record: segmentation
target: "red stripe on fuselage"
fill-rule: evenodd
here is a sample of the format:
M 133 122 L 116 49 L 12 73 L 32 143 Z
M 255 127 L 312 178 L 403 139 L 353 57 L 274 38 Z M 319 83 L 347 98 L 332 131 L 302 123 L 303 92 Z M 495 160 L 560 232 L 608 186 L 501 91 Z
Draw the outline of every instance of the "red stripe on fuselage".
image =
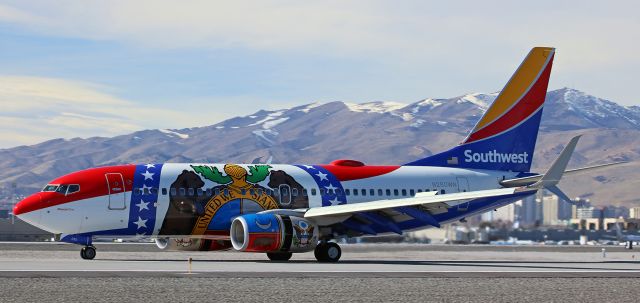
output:
M 320 165 L 324 168 L 330 172 L 340 181 L 345 181 L 363 179 L 383 175 L 391 172 L 396 170 L 402 166 L 362 166 L 356 167 L 348 166 L 326 165 Z
M 551 70 L 553 58 L 551 58 L 545 69 L 535 83 L 519 102 L 505 114 L 495 121 L 472 134 L 465 143 L 469 143 L 496 135 L 511 128 L 530 116 L 540 108 L 544 102 Z
M 39 195 L 41 199 L 26 199 L 18 203 L 16 207 L 17 215 L 40 209 L 72 202 L 101 196 L 105 196 L 109 194 L 105 174 L 110 173 L 119 173 L 123 175 L 125 191 L 131 191 L 132 189 L 134 175 L 136 166 L 134 165 L 124 165 L 120 166 L 116 166 L 93 168 L 85 170 L 74 172 L 56 179 L 48 183 L 60 185 L 65 184 L 78 184 L 81 191 L 67 195 L 55 192 L 40 192 L 34 195 Z

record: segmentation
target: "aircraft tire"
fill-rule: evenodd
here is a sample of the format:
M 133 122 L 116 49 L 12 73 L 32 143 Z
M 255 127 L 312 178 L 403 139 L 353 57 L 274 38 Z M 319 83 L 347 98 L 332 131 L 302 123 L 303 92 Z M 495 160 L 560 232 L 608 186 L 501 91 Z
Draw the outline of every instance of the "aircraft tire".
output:
M 266 253 L 268 258 L 272 261 L 288 261 L 292 257 L 292 253 L 290 252 L 270 252 Z
M 328 242 L 319 244 L 314 251 L 314 255 L 319 262 L 338 262 L 341 256 L 341 249 L 339 245 L 333 242 Z
M 95 258 L 96 254 L 96 250 L 95 247 L 91 246 L 87 246 L 82 248 L 80 253 L 82 258 L 83 259 L 87 260 L 91 260 Z

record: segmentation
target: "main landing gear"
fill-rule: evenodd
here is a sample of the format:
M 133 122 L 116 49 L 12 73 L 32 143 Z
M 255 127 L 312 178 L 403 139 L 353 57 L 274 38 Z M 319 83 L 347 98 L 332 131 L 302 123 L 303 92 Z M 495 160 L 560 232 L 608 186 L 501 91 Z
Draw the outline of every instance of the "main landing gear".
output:
M 267 254 L 268 258 L 272 261 L 287 261 L 292 257 L 292 253 L 290 252 L 268 252 Z
M 86 246 L 81 249 L 80 254 L 82 258 L 83 259 L 87 260 L 91 260 L 95 258 L 96 254 L 96 248 L 93 246 Z
M 321 241 L 317 246 L 314 251 L 314 255 L 319 262 L 336 262 L 340 259 L 341 255 L 341 249 L 339 245 L 333 242 Z

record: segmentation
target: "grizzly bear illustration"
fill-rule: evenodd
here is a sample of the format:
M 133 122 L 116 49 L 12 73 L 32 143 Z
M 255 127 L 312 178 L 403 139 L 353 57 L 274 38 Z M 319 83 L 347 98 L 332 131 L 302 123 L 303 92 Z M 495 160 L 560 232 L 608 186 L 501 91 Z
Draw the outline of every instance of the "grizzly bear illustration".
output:
M 287 209 L 308 208 L 309 203 L 308 196 L 303 194 L 303 186 L 299 183 L 291 176 L 284 171 L 280 170 L 274 170 L 276 171 L 271 171 L 268 186 L 274 190 L 278 190 L 286 195 L 286 197 L 274 196 L 274 199 L 279 202 L 280 208 Z M 289 186 L 289 193 L 286 192 L 286 186 L 284 189 L 280 186 L 285 184 Z M 287 200 L 290 194 L 291 203 L 287 204 L 282 200 Z
M 206 195 L 204 192 L 200 195 L 195 194 L 196 190 L 203 187 L 205 184 L 197 174 L 190 171 L 184 170 L 171 185 L 169 195 L 170 204 L 165 218 L 160 231 L 160 235 L 179 235 L 190 234 L 198 216 L 202 215 L 205 205 L 211 197 Z

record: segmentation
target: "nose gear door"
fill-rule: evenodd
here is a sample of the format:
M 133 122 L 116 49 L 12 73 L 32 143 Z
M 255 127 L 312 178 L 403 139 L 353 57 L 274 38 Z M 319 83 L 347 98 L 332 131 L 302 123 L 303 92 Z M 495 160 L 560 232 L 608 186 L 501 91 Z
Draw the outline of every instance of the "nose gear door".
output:
M 108 208 L 112 210 L 122 210 L 126 208 L 125 199 L 126 201 L 124 180 L 122 174 L 118 173 L 105 173 L 109 195 L 109 199 Z

